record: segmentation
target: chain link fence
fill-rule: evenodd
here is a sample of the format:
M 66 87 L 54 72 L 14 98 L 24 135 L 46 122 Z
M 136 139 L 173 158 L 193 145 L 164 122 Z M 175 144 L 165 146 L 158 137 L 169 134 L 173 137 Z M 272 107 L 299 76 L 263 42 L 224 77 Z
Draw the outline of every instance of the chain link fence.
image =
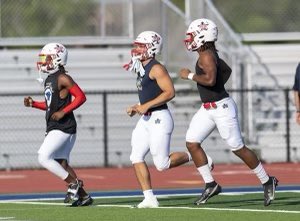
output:
M 217 0 L 189 0 L 190 4 L 189 16 L 171 5 L 169 0 L 78 0 L 54 1 L 32 0 L 0 0 L 0 45 L 3 57 L 0 74 L 12 85 L 18 79 L 19 86 L 25 86 L 21 79 L 26 79 L 27 85 L 32 85 L 31 80 L 20 72 L 22 68 L 30 74 L 31 69 L 15 59 L 18 57 L 8 58 L 4 53 L 14 47 L 19 50 L 39 47 L 50 41 L 59 41 L 71 48 L 80 48 L 84 49 L 92 47 L 114 49 L 128 48 L 129 53 L 134 36 L 145 30 L 152 30 L 161 33 L 164 39 L 162 56 L 158 58 L 165 64 L 170 72 L 176 72 L 182 67 L 193 68 L 196 58 L 194 53 L 187 52 L 182 42 L 189 21 L 201 17 L 208 17 L 216 22 L 220 31 L 217 47 L 221 56 L 231 65 L 233 72 L 227 87 L 233 89 L 231 93 L 239 107 L 240 121 L 246 143 L 256 150 L 262 159 L 267 162 L 292 161 L 299 161 L 298 130 L 293 118 L 291 91 L 280 89 L 274 84 L 274 90 L 248 90 L 244 88 L 253 88 L 256 83 L 262 83 L 255 78 L 255 73 L 260 72 L 259 80 L 266 76 L 264 65 L 255 58 L 232 29 L 236 31 L 294 31 L 298 29 L 299 15 L 294 13 L 299 9 L 299 2 L 295 0 L 276 1 L 271 0 L 250 2 L 234 0 L 221 1 Z M 137 102 L 137 95 L 132 91 L 104 93 L 102 88 L 96 91 L 87 91 L 88 100 L 86 104 L 75 112 L 78 124 L 78 135 L 76 144 L 71 156 L 72 164 L 79 167 L 120 166 L 129 165 L 130 143 L 131 132 L 138 118 L 129 118 L 125 113 L 126 106 Z M 22 92 L 10 93 L 0 93 L 0 169 L 39 168 L 36 153 L 44 138 L 45 125 L 43 112 L 22 107 L 23 97 L 29 95 Z M 178 90 L 176 98 L 169 104 L 174 117 L 175 125 L 172 142 L 172 151 L 185 150 L 185 135 L 190 119 L 200 106 L 198 94 L 194 91 L 183 92 Z M 220 138 L 215 130 L 203 145 L 216 162 L 238 162 L 239 160 L 231 154 L 225 143 Z M 89 63 L 89 68 L 103 58 L 84 56 Z M 5 65 L 15 66 L 19 68 L 15 73 L 9 72 Z M 109 69 L 99 66 L 99 73 L 111 74 Z M 26 63 L 34 62 L 32 55 L 26 55 Z M 32 95 L 37 99 L 43 99 L 36 89 Z M 267 72 L 269 83 L 274 77 L 271 71 Z M 74 64 L 82 65 L 82 59 L 74 60 Z M 174 84 L 182 84 L 181 80 L 174 78 Z M 72 73 L 81 73 L 82 69 L 74 69 Z M 17 61 L 7 65 L 12 58 Z M 19 88 L 12 86 L 10 92 Z M 110 61 L 105 60 L 108 68 Z M 253 12 L 261 14 L 254 16 Z M 116 81 L 111 79 L 112 85 Z M 118 37 L 124 37 L 124 41 Z M 241 4 L 251 4 L 246 6 Z
M 129 118 L 125 112 L 126 107 L 137 102 L 137 96 L 134 91 L 116 91 L 114 92 L 87 92 L 87 102 L 82 107 L 75 111 L 78 127 L 77 141 L 71 155 L 71 164 L 78 167 L 116 166 L 120 167 L 130 165 L 129 157 L 131 149 L 131 133 L 139 117 Z M 243 109 L 243 103 L 237 102 L 239 109 L 239 118 L 245 142 L 250 148 L 254 149 L 262 160 L 266 162 L 273 162 L 300 161 L 300 147 L 297 142 L 298 132 L 298 126 L 293 118 L 294 109 L 286 99 L 291 99 L 291 91 L 285 90 L 252 90 L 250 91 L 231 91 L 231 95 L 252 93 L 255 117 L 252 121 L 248 122 L 248 110 Z M 0 169 L 31 168 L 39 168 L 37 157 L 37 152 L 44 139 L 45 126 L 44 111 L 23 107 L 23 97 L 28 94 L 10 95 L 0 94 L 1 107 L 0 124 Z M 178 91 L 175 99 L 168 104 L 173 115 L 175 124 L 171 145 L 171 151 L 185 151 L 185 134 L 192 116 L 199 108 L 201 104 L 198 93 L 194 91 Z M 202 145 L 212 157 L 216 163 L 228 163 L 241 162 L 231 153 L 230 149 L 215 130 Z M 282 102 L 287 104 L 280 107 L 272 105 L 269 99 L 270 95 L 282 98 Z M 39 94 L 33 94 L 34 99 L 43 99 Z M 248 131 L 248 125 L 252 126 L 252 131 Z M 147 158 L 151 165 L 151 159 Z

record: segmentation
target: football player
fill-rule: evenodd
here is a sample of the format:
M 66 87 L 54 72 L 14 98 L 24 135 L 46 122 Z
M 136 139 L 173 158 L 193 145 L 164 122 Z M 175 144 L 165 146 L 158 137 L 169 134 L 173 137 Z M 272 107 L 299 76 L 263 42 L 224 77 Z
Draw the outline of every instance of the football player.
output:
M 170 153 L 170 140 L 174 125 L 173 119 L 167 104 L 170 100 L 174 98 L 175 94 L 173 83 L 166 68 L 160 62 L 156 60 L 156 55 L 161 52 L 162 44 L 162 38 L 158 33 L 151 31 L 144 31 L 138 35 L 134 43 L 134 47 L 131 52 L 132 56 L 132 61 L 124 67 L 136 74 L 136 84 L 140 103 L 131 106 L 127 108 L 127 114 L 131 117 L 137 114 L 141 116 L 132 133 L 132 137 L 131 141 L 132 149 L 130 159 L 133 165 L 137 179 L 143 191 L 144 199 L 136 208 L 151 208 L 158 207 L 159 203 L 156 197 L 153 193 L 149 171 L 145 159 L 146 154 L 150 151 L 155 166 L 158 171 L 163 171 L 180 165 L 190 161 L 192 156 L 187 152 L 176 152 Z
M 69 164 L 69 159 L 70 153 L 74 145 L 76 138 L 76 130 L 77 126 L 73 111 L 82 105 L 86 100 L 85 94 L 72 78 L 65 70 L 65 66 L 67 62 L 68 53 L 66 48 L 61 43 L 49 43 L 43 47 L 39 55 L 39 60 L 37 63 L 39 74 L 39 82 L 44 84 L 44 101 L 36 101 L 29 97 L 24 97 L 24 106 L 35 108 L 45 111 L 46 125 L 46 136 L 38 152 L 38 161 L 42 166 L 63 180 L 68 184 L 68 191 L 63 202 L 68 203 L 73 200 L 72 206 L 86 206 L 92 204 L 93 200 L 90 196 L 83 188 L 83 182 L 77 178 L 75 171 Z M 46 74 L 47 78 L 44 81 L 41 74 Z
M 195 66 L 195 73 L 186 68 L 182 68 L 179 73 L 182 79 L 190 80 L 197 83 L 197 87 L 203 104 L 192 119 L 186 134 L 186 145 L 193 159 L 195 165 L 200 174 L 205 182 L 205 189 L 202 194 L 195 202 L 196 205 L 206 203 L 208 199 L 221 192 L 221 187 L 214 179 L 207 164 L 207 158 L 202 148 L 201 144 L 216 127 L 222 137 L 231 148 L 232 152 L 240 158 L 256 175 L 262 184 L 264 189 L 264 205 L 268 206 L 275 197 L 275 191 L 278 181 L 275 177 L 268 176 L 263 166 L 253 151 L 244 144 L 239 126 L 237 111 L 237 107 L 234 101 L 229 95 L 225 89 L 224 85 L 230 76 L 231 70 L 224 61 L 220 59 L 215 45 L 218 35 L 218 30 L 216 25 L 213 21 L 203 18 L 192 21 L 187 30 L 185 42 L 188 51 L 192 51 L 198 53 L 198 59 Z

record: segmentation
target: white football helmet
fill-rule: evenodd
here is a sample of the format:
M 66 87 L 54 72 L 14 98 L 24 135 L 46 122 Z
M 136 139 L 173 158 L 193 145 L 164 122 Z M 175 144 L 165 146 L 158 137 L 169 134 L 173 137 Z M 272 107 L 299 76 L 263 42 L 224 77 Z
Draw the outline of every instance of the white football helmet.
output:
M 49 43 L 44 46 L 41 51 L 39 55 L 39 59 L 37 63 L 37 67 L 40 73 L 41 72 L 47 74 L 51 74 L 56 72 L 59 70 L 59 66 L 63 66 L 67 64 L 68 52 L 66 48 L 62 44 L 58 43 Z
M 161 51 L 162 47 L 162 37 L 157 33 L 153 31 L 145 31 L 139 34 L 134 42 L 134 49 L 131 50 L 132 57 L 138 58 L 139 60 L 143 61 L 149 58 L 153 57 Z
M 212 21 L 208 19 L 202 18 L 200 19 L 194 20 L 189 26 L 186 32 L 186 38 L 184 41 L 186 46 L 189 51 L 195 51 L 203 45 L 204 43 L 217 41 L 218 34 L 218 30 L 216 24 Z

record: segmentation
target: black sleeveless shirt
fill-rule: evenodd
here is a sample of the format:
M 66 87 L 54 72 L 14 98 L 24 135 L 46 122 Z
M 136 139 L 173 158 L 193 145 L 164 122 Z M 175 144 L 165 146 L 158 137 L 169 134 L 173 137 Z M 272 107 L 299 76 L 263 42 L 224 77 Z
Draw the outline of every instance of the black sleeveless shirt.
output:
M 155 80 L 150 79 L 149 75 L 150 71 L 155 64 L 160 64 L 157 60 L 153 59 L 144 67 L 145 71 L 145 75 L 142 77 L 138 74 L 136 82 L 136 85 L 138 89 L 138 94 L 140 102 L 140 104 L 143 104 L 155 98 L 160 95 L 162 91 Z M 163 104 L 161 105 L 150 109 L 147 111 L 152 111 L 166 109 L 168 108 L 167 104 Z
M 70 103 L 72 98 L 70 93 L 66 98 L 62 99 L 60 98 L 58 84 L 58 78 L 60 74 L 64 74 L 62 72 L 58 71 L 58 72 L 48 75 L 48 76 L 45 81 L 44 86 L 44 91 L 46 106 L 46 122 L 47 126 L 46 131 L 47 133 L 52 130 L 57 129 L 69 134 L 75 134 L 77 125 L 76 122 L 73 112 L 66 114 L 63 118 L 58 121 L 54 120 L 51 119 L 52 114 L 62 109 Z
M 222 74 L 223 76 L 221 64 L 218 54 L 216 52 L 217 62 L 217 72 L 216 81 L 215 85 L 211 86 L 205 86 L 198 83 L 197 84 L 198 91 L 200 95 L 201 100 L 203 103 L 210 102 L 215 102 L 223 99 L 224 98 L 229 97 L 229 95 L 225 89 L 224 84 L 227 83 L 223 81 L 223 79 Z M 198 62 L 197 60 L 195 70 L 197 75 L 199 75 L 203 74 L 203 69 L 198 66 Z

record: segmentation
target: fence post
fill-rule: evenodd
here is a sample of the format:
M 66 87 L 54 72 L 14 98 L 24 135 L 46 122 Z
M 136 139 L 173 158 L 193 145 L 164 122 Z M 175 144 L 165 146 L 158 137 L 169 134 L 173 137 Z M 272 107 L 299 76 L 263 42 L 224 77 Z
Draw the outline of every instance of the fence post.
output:
M 103 133 L 104 151 L 104 166 L 107 167 L 109 166 L 108 157 L 108 129 L 107 120 L 108 122 L 107 115 L 107 93 L 105 90 L 103 93 Z
M 286 161 L 289 162 L 291 162 L 290 153 L 290 123 L 289 121 L 290 117 L 289 100 L 289 89 L 287 88 L 285 89 L 284 90 L 285 98 L 286 114 L 286 139 L 287 157 Z

